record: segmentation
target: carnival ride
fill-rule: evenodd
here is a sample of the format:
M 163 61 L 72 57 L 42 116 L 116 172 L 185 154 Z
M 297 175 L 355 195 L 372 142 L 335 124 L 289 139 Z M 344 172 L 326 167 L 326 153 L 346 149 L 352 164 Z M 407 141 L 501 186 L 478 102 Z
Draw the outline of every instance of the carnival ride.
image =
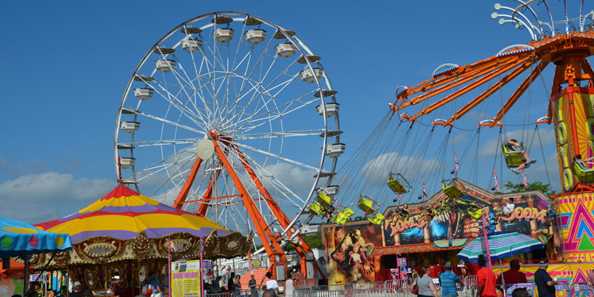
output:
M 551 175 L 557 162 L 561 191 L 556 197 L 559 218 L 565 216 L 561 230 L 564 242 L 564 260 L 591 260 L 591 256 L 584 256 L 585 250 L 578 251 L 577 245 L 585 247 L 591 253 L 594 249 L 588 233 L 579 228 L 585 220 L 573 218 L 575 209 L 582 204 L 587 213 L 593 209 L 589 201 L 594 191 L 593 133 L 594 113 L 594 72 L 588 60 L 594 53 L 594 11 L 591 3 L 583 1 L 517 1 L 494 5 L 495 11 L 490 16 L 501 24 L 510 23 L 529 33 L 531 40 L 526 44 L 514 44 L 485 59 L 466 65 L 447 63 L 437 67 L 429 78 L 415 85 L 398 87 L 388 112 L 354 155 L 339 172 L 341 189 L 332 208 L 350 207 L 357 204 L 355 194 L 374 198 L 383 205 L 392 200 L 403 206 L 403 214 L 407 204 L 428 200 L 430 194 L 441 190 L 451 202 L 460 201 L 461 189 L 457 188 L 456 179 L 462 178 L 497 192 L 503 191 L 501 181 L 509 180 L 528 186 L 529 178 L 555 185 Z M 473 217 L 481 217 L 480 209 L 470 209 Z M 359 203 L 362 213 L 367 214 L 367 208 Z M 594 230 L 594 225 L 588 225 L 585 230 Z M 553 76 L 550 86 L 546 76 Z M 550 160 L 555 154 L 557 161 Z
M 313 196 L 324 195 L 331 200 L 337 189 L 333 182 L 338 157 L 344 152 L 345 146 L 340 140 L 339 107 L 334 90 L 318 56 L 292 31 L 258 17 L 238 12 L 214 12 L 195 17 L 173 28 L 156 42 L 141 59 L 133 73 L 124 92 L 116 123 L 115 142 L 115 162 L 118 181 L 145 193 L 172 203 L 174 207 L 205 216 L 232 230 L 236 230 L 254 239 L 252 252 L 266 252 L 269 256 L 272 273 L 287 266 L 283 245 L 292 244 L 300 255 L 302 268 L 306 257 L 311 250 L 299 234 L 300 226 L 314 218 L 307 209 Z M 319 208 L 321 215 L 330 203 Z

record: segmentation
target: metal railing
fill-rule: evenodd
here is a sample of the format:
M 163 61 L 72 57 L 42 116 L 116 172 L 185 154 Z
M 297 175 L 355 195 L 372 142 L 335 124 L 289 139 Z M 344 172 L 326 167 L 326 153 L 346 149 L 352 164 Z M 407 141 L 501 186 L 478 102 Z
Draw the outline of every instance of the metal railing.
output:
M 325 286 L 305 288 L 297 288 L 293 297 L 393 297 L 417 297 L 411 293 L 412 285 L 410 282 L 402 281 L 384 281 L 386 282 L 356 284 L 341 286 Z M 590 286 L 582 284 L 562 284 L 556 286 L 557 292 L 557 296 L 570 297 L 590 297 L 594 296 L 594 286 Z M 463 279 L 464 286 L 458 292 L 458 297 L 475 297 L 477 292 L 476 277 L 467 277 Z M 536 292 L 536 288 L 533 283 L 517 285 L 514 287 L 525 287 L 530 296 L 537 296 Z M 223 292 L 221 293 L 208 293 L 206 297 L 235 297 L 231 292 Z M 240 297 L 250 297 L 250 290 L 242 290 Z M 507 289 L 507 296 L 512 296 L 513 287 Z M 258 290 L 258 297 L 262 296 L 262 290 Z M 281 292 L 280 296 L 284 296 Z
M 341 296 L 352 297 L 414 297 L 417 296 L 411 292 L 413 285 L 410 281 L 390 280 L 385 282 L 373 283 L 366 283 L 343 286 L 327 287 L 303 288 L 296 289 L 294 297 L 337 297 Z M 458 293 L 458 297 L 474 297 L 476 294 L 476 277 L 468 277 L 463 280 L 464 285 Z

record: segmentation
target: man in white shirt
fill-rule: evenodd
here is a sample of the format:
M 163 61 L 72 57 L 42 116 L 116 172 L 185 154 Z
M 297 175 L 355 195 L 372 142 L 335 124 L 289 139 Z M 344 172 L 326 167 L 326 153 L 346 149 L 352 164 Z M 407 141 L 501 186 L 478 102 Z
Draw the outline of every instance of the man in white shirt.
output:
M 266 290 L 272 293 L 272 296 L 277 296 L 278 286 L 278 285 L 277 281 L 272 278 L 272 276 L 271 272 L 267 272 L 266 275 L 266 277 L 267 279 L 265 284 Z

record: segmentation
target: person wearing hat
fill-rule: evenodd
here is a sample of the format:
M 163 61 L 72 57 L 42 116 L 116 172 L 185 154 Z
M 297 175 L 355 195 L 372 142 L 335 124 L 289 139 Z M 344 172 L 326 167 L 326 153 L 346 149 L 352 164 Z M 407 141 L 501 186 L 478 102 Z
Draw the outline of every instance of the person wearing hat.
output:
M 444 266 L 444 271 L 439 275 L 439 279 L 441 290 L 441 297 L 457 297 L 457 284 L 463 285 L 460 279 L 457 275 L 452 272 L 452 266 L 450 262 L 446 262 Z
M 539 297 L 555 297 L 556 292 L 555 287 L 556 282 L 554 281 L 546 270 L 548 266 L 548 263 L 543 261 L 539 269 L 535 272 L 534 277 L 535 284 L 537 288 L 538 294 Z

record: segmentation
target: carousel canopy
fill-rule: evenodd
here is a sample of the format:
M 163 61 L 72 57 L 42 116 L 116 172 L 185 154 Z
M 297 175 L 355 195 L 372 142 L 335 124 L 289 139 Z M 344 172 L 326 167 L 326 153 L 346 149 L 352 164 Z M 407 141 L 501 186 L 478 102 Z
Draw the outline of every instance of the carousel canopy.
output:
M 48 231 L 67 233 L 72 237 L 73 249 L 70 253 L 62 253 L 48 260 L 46 255 L 40 255 L 31 261 L 34 268 L 46 265 L 57 268 L 82 264 L 95 264 L 112 263 L 130 260 L 167 259 L 169 253 L 174 253 L 176 258 L 198 258 L 202 250 L 206 258 L 233 257 L 244 255 L 248 246 L 245 237 L 238 233 L 229 231 L 206 218 L 173 208 L 138 193 L 122 185 L 118 185 L 108 194 L 75 213 L 62 218 L 38 224 L 39 227 Z
M 71 240 L 69 236 L 65 234 L 58 234 L 44 231 L 30 224 L 15 220 L 4 218 L 0 218 L 0 257 L 4 257 L 21 256 L 42 253 L 60 251 L 66 250 L 71 248 Z
M 220 236 L 230 233 L 221 226 L 204 217 L 197 216 L 171 207 L 136 192 L 123 185 L 119 185 L 103 197 L 75 213 L 63 218 L 38 224 L 40 228 L 53 232 L 65 233 L 70 235 L 74 244 L 80 243 L 88 239 L 99 237 L 104 237 L 122 240 L 130 240 L 136 238 L 141 234 L 147 238 L 152 239 L 162 238 L 175 234 L 186 233 L 196 237 L 205 237 L 214 231 Z

